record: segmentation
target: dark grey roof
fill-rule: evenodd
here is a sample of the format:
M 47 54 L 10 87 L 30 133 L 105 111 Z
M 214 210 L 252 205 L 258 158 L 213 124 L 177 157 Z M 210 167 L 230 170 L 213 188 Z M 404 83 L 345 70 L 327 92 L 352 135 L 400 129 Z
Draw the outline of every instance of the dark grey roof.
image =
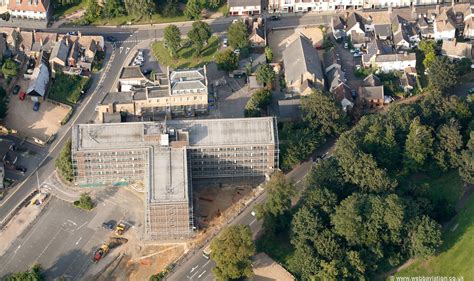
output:
M 54 58 L 57 58 L 63 62 L 66 62 L 69 53 L 70 45 L 65 41 L 69 39 L 63 39 L 58 42 L 57 42 L 53 48 L 50 56 L 50 60 Z
M 361 29 L 364 30 L 363 20 L 361 16 L 359 14 L 355 13 L 351 13 L 346 20 L 346 31 L 349 30 L 357 24 L 358 24 Z
M 103 116 L 103 123 L 121 123 L 121 114 L 120 112 L 116 112 L 114 113 L 104 113 Z
M 131 92 L 109 92 L 111 93 L 107 93 L 101 102 L 101 105 L 118 104 L 129 103 L 133 102 L 133 93 Z
M 28 95 L 45 97 L 46 92 L 46 88 L 49 82 L 49 77 L 50 77 L 48 68 L 44 62 L 41 62 L 39 66 L 35 69 L 32 75 L 31 81 L 29 86 L 27 92 Z
M 361 87 L 362 91 L 362 97 L 368 100 L 381 99 L 383 100 L 384 98 L 384 90 L 383 86 L 376 86 L 372 87 Z
M 405 72 L 404 71 L 400 79 L 401 86 L 402 85 L 404 87 L 410 86 L 411 87 L 415 87 L 416 83 L 416 78 L 412 75 L 408 74 Z
M 260 6 L 261 4 L 261 0 L 228 0 L 228 3 L 229 7 L 233 7 L 250 6 Z
M 337 59 L 335 47 L 330 49 L 324 52 L 323 57 L 323 64 L 325 69 L 334 64 L 338 64 Z
M 344 29 L 345 25 L 344 21 L 343 20 L 340 16 L 337 15 L 332 17 L 332 26 L 334 30 L 340 30 Z
M 397 45 L 404 40 L 407 42 L 409 42 L 409 38 L 407 34 L 402 29 L 401 31 L 397 31 L 394 35 L 394 36 L 393 40 L 395 45 Z
M 381 82 L 379 78 L 373 74 L 368 75 L 363 81 L 363 85 L 366 86 L 380 86 L 381 84 Z
M 124 67 L 123 68 L 120 77 L 120 79 L 135 79 L 133 78 L 140 79 L 145 79 L 145 77 L 143 75 L 139 66 L 126 66 Z
M 334 68 L 327 74 L 328 86 L 329 91 L 331 91 L 342 83 L 344 83 L 344 74 L 340 68 Z
M 280 100 L 278 101 L 279 117 L 283 119 L 297 119 L 301 117 L 301 99 L 297 98 L 298 99 L 292 99 Z
M 388 37 L 392 35 L 392 31 L 391 26 L 390 24 L 379 24 L 381 25 L 376 25 L 374 26 L 374 30 L 376 35 L 384 37 Z
M 149 87 L 145 90 L 147 91 L 148 98 L 155 98 L 169 96 L 169 91 L 168 87 Z
M 293 42 L 289 44 L 283 52 L 283 57 L 285 72 L 285 79 L 288 81 L 296 81 L 301 78 L 301 75 L 308 72 L 316 76 L 318 79 L 323 80 L 323 74 L 320 60 L 318 54 L 316 50 L 309 39 L 301 35 L 300 35 Z
M 5 37 L 4 38 L 3 34 L 0 34 L 0 56 L 3 56 L 5 53 L 7 49 L 7 45 Z

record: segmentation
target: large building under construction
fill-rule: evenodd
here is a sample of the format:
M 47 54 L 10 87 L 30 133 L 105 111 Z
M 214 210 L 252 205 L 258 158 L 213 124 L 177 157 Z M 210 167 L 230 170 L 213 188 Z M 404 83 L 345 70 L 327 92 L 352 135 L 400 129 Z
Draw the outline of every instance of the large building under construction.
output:
M 201 178 L 261 177 L 271 174 L 278 165 L 278 139 L 276 122 L 272 117 L 263 118 L 183 120 L 175 120 L 160 122 L 123 123 L 107 124 L 81 124 L 73 127 L 72 138 L 72 157 L 76 184 L 87 187 L 97 186 L 142 184 L 146 191 L 145 239 L 154 240 L 180 240 L 188 238 L 193 235 L 193 224 L 191 180 Z

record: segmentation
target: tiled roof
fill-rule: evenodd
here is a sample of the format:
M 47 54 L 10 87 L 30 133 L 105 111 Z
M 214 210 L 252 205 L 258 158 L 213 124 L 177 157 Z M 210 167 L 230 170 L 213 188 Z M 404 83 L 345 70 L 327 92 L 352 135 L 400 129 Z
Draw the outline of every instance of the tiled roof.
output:
M 443 40 L 442 49 L 441 51 L 443 55 L 454 57 L 463 57 L 471 59 L 472 57 L 472 44 L 469 42 L 460 42 Z
M 10 0 L 9 3 L 8 8 L 9 10 L 20 11 L 28 11 L 46 13 L 49 8 L 50 2 L 49 0 Z

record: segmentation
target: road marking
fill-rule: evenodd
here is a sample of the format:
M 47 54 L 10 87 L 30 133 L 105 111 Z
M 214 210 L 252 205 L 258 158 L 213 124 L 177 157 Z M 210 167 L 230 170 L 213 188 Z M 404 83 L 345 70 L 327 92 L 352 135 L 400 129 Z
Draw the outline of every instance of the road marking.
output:
M 76 226 L 78 225 L 73 221 L 68 219 L 67 221 L 75 225 Z
M 85 226 L 88 222 L 85 222 L 80 226 L 75 230 L 78 230 Z
M 125 53 L 125 54 L 129 54 L 128 53 L 130 50 L 129 46 L 128 48 L 127 46 Z
M 256 219 L 255 219 L 249 223 L 249 227 L 250 226 L 254 223 L 255 223 Z
M 49 247 L 53 241 L 54 241 L 57 236 L 61 231 L 63 229 L 59 228 L 55 235 L 53 237 L 48 243 L 46 246 L 37 258 L 36 260 L 37 262 Z
M 76 245 L 80 244 L 79 243 L 82 239 L 82 238 L 81 236 L 75 244 Z
M 123 47 L 120 47 L 120 52 L 119 50 L 120 54 L 121 54 L 123 50 Z
M 193 266 L 190 272 L 191 273 L 200 266 L 196 265 L 194 268 Z
M 206 272 L 206 270 L 204 270 L 199 276 L 198 274 L 198 279 L 202 277 Z

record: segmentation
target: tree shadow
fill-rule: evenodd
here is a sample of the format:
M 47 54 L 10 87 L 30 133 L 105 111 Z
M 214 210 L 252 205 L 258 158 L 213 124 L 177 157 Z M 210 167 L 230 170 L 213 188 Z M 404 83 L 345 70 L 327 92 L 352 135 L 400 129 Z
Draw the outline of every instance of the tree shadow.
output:
M 42 271 L 45 280 L 54 280 L 61 277 L 67 280 L 78 280 L 89 268 L 93 263 L 91 259 L 92 251 L 91 253 L 87 253 L 78 249 L 74 249 L 60 256 L 52 266 L 48 268 L 44 268 Z

